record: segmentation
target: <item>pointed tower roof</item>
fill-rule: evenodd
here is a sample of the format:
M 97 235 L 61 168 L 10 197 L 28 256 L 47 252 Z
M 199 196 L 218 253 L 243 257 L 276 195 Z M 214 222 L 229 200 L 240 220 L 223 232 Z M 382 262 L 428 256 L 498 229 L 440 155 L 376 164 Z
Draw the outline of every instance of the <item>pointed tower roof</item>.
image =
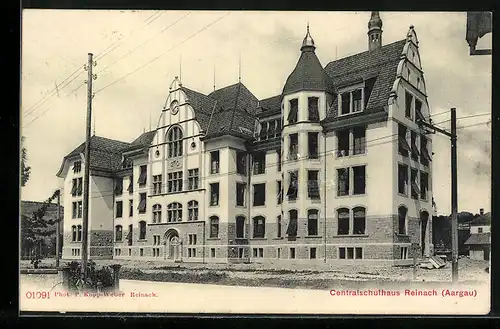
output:
M 369 31 L 376 29 L 382 29 L 383 23 L 381 19 L 378 11 L 372 11 L 371 13 L 371 17 L 368 23 L 368 27 Z
M 301 55 L 297 63 L 295 68 L 289 76 L 283 89 L 283 95 L 289 94 L 303 90 L 316 91 L 325 91 L 333 93 L 333 84 L 329 76 L 327 75 L 315 53 L 315 48 L 314 41 L 310 33 L 308 23 L 306 36 L 304 37 L 301 48 Z

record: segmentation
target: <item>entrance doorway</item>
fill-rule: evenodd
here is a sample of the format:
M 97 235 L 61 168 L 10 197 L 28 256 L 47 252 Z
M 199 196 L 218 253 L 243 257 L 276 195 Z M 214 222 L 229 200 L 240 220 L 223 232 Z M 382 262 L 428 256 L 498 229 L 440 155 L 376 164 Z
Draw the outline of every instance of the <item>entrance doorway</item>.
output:
M 421 248 L 422 256 L 425 256 L 427 253 L 427 228 L 428 224 L 429 214 L 427 211 L 421 211 L 420 216 L 421 236 Z
M 177 261 L 181 259 L 181 251 L 180 253 L 181 246 L 181 242 L 177 231 L 173 229 L 169 229 L 165 234 L 164 238 L 166 250 L 165 255 L 165 259 L 175 261 Z

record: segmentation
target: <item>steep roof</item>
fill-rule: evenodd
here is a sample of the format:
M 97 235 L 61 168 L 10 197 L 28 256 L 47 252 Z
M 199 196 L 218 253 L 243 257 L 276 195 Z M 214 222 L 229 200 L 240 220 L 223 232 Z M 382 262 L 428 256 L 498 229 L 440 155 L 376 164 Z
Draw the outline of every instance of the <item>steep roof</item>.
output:
M 260 103 L 256 114 L 260 116 L 261 115 L 272 115 L 281 113 L 281 95 L 278 95 L 271 97 L 260 100 Z
M 285 82 L 282 94 L 285 95 L 303 90 L 314 91 L 325 91 L 330 93 L 334 93 L 334 87 L 330 78 L 327 74 L 313 50 L 304 50 L 301 54 L 296 66 Z
M 140 149 L 142 148 L 146 148 L 150 146 L 154 137 L 156 134 L 156 130 L 152 130 L 154 131 L 145 132 L 143 133 L 138 137 L 126 148 L 122 151 L 128 151 Z
M 491 242 L 490 238 L 491 236 L 489 232 L 487 233 L 477 233 L 471 234 L 469 238 L 465 243 L 465 245 L 481 245 L 490 244 Z
M 491 225 L 491 214 L 492 213 L 488 212 L 473 219 L 469 224 L 472 226 L 476 226 Z
M 391 89 L 396 79 L 397 69 L 403 50 L 406 40 L 404 39 L 383 46 L 377 49 L 371 51 L 367 51 L 333 61 L 326 65 L 325 70 L 330 77 L 336 90 L 344 86 L 358 82 L 367 81 L 370 86 L 369 94 L 365 110 L 355 115 L 362 115 L 366 113 L 381 111 L 387 105 Z M 335 121 L 338 115 L 338 100 L 336 97 L 327 114 L 325 121 Z

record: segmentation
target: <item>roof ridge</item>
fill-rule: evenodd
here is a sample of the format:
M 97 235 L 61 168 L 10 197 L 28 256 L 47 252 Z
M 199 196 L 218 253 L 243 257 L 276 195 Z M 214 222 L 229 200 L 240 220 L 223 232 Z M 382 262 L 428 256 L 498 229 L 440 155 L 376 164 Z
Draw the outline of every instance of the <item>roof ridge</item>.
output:
M 325 67 L 333 63 L 337 62 L 342 61 L 355 56 L 359 56 L 363 54 L 370 53 L 369 49 L 365 51 L 349 55 L 345 57 L 340 58 L 336 60 L 331 61 L 326 64 Z M 392 45 L 403 42 L 403 40 L 406 44 L 406 39 L 401 39 L 385 45 L 384 45 L 377 49 L 383 49 Z

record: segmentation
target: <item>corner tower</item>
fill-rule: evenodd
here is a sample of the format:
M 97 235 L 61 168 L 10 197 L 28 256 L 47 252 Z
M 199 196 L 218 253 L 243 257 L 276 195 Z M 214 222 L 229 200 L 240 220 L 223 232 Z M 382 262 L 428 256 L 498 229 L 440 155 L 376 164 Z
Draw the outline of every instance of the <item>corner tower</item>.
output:
M 383 24 L 378 11 L 371 12 L 371 17 L 368 23 L 368 39 L 369 51 L 372 51 L 381 47 L 382 45 L 382 28 Z

